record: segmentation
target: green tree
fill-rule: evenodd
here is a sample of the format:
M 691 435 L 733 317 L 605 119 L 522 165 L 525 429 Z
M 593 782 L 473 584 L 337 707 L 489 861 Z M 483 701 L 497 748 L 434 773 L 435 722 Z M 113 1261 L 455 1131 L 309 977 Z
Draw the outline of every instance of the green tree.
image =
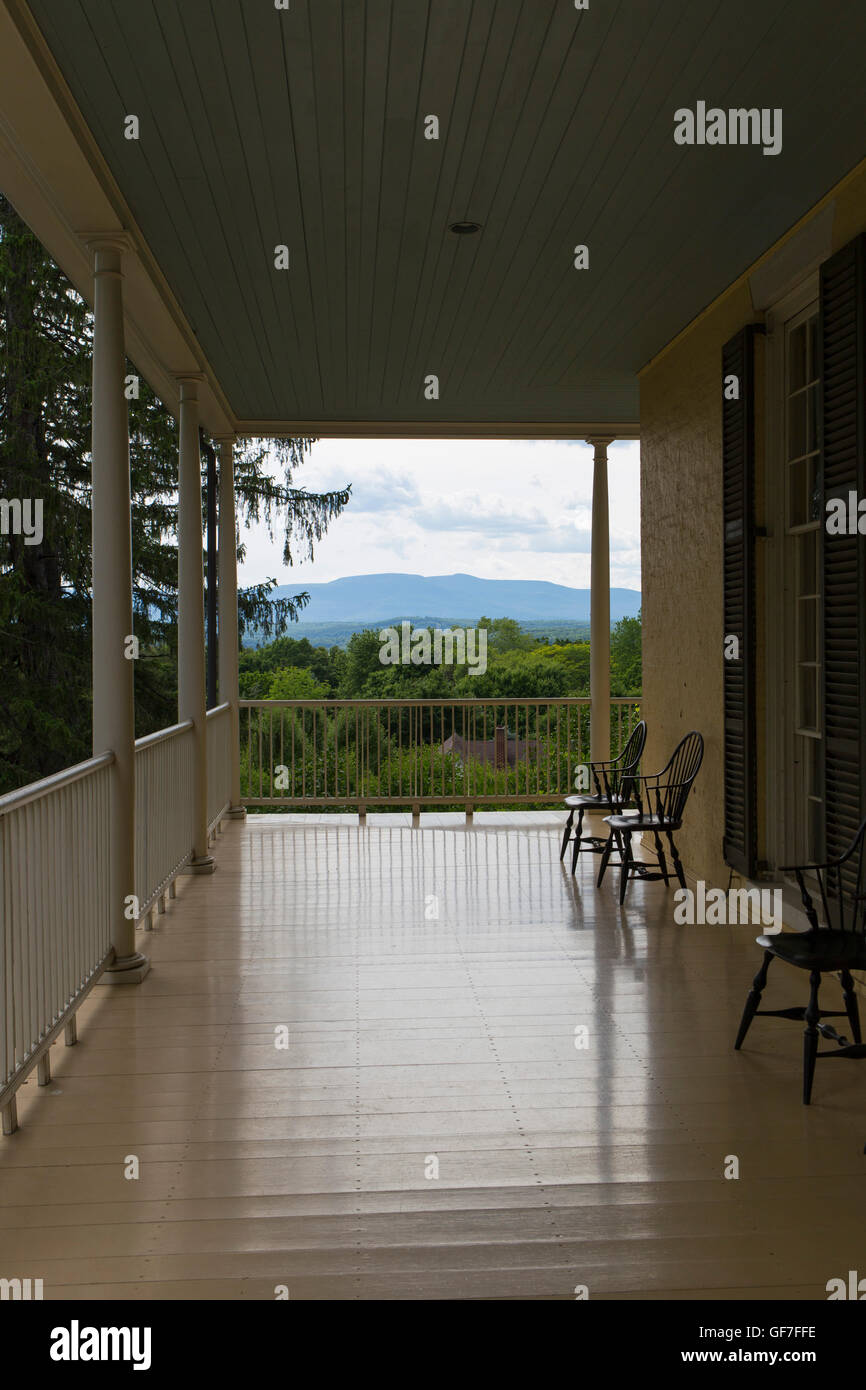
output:
M 636 617 L 624 617 L 614 625 L 611 635 L 611 694 L 615 696 L 627 696 L 642 694 L 642 623 L 640 614 Z
M 239 672 L 242 685 L 246 684 L 245 698 L 265 698 L 263 693 L 268 683 L 267 674 L 288 667 L 301 667 L 309 669 L 330 695 L 336 693 L 346 662 L 345 653 L 338 647 L 326 648 L 314 646 L 307 638 L 297 639 L 283 636 L 257 648 L 243 650 L 239 658 Z
M 42 536 L 32 546 L 23 535 L 0 534 L 0 657 L 4 675 L 0 705 L 0 790 L 35 780 L 89 755 L 91 683 L 90 629 L 91 537 L 90 492 L 90 401 L 92 317 L 87 307 L 7 201 L 0 196 L 0 498 L 42 502 Z M 177 428 L 172 418 L 142 379 L 139 398 L 130 400 L 134 629 L 142 647 L 135 667 L 137 732 L 141 735 L 176 718 L 177 494 Z M 236 452 L 236 492 L 240 525 L 258 520 L 284 533 L 284 562 L 291 564 L 297 553 L 312 559 L 315 543 L 348 502 L 349 487 L 320 495 L 296 486 L 295 477 L 315 441 L 305 438 L 273 442 L 242 441 Z M 258 626 L 268 635 L 283 632 L 307 601 L 305 593 L 272 603 L 268 597 L 276 581 L 270 579 L 239 594 L 240 627 Z
M 456 693 L 462 698 L 507 699 L 533 699 L 556 698 L 567 694 L 568 679 L 567 672 L 553 663 L 535 660 L 535 654 L 509 653 L 510 658 L 493 663 L 483 675 L 465 675 L 459 680 Z
M 294 699 L 323 699 L 327 693 L 326 687 L 318 682 L 310 670 L 292 666 L 277 671 L 271 676 L 266 698 L 271 700 Z
M 362 698 L 370 680 L 384 673 L 388 668 L 381 663 L 379 656 L 382 647 L 377 630 L 367 629 L 352 635 L 348 643 L 340 693 L 345 698 Z
M 488 651 L 492 650 L 500 654 L 512 651 L 531 651 L 536 645 L 537 639 L 530 634 L 524 632 L 516 620 L 506 617 L 491 620 L 482 616 L 478 621 L 477 627 L 487 629 Z

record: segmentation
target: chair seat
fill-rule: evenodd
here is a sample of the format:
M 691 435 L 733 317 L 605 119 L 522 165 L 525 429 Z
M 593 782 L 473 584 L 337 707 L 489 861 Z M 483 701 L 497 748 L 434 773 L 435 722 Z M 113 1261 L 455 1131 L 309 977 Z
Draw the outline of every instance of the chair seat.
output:
M 803 969 L 824 971 L 842 969 L 866 969 L 866 942 L 860 932 L 819 929 L 803 933 L 791 932 L 760 936 L 756 939 L 759 946 L 791 964 Z
M 668 820 L 655 814 L 617 814 L 604 817 L 605 823 L 610 825 L 613 830 L 627 830 L 631 831 L 649 829 L 675 830 L 680 828 L 681 822 Z
M 609 799 L 603 795 L 587 794 L 572 794 L 565 798 L 564 803 L 567 808 L 574 810 L 582 809 L 586 810 L 597 809 L 601 810 L 613 807 L 622 808 L 629 804 L 616 797 Z

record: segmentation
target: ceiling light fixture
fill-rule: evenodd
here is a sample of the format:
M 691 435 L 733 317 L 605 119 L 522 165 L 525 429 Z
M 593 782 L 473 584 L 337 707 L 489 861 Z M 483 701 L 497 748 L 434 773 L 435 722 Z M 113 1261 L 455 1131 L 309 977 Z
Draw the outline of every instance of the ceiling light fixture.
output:
M 449 229 L 453 234 L 461 236 L 470 235 L 474 234 L 481 230 L 481 224 L 473 221 L 459 221 L 451 224 Z

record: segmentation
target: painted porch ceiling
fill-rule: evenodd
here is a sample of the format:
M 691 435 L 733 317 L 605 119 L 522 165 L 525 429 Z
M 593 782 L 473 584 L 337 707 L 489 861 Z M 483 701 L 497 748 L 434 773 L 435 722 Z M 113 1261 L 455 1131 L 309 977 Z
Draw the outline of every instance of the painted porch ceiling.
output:
M 843 0 L 594 0 L 585 12 L 564 0 L 298 0 L 282 12 L 269 0 L 30 0 L 30 8 L 116 180 L 239 421 L 307 422 L 326 432 L 328 422 L 637 422 L 639 369 L 866 154 L 862 66 L 866 42 L 866 6 Z M 754 147 L 681 147 L 673 142 L 674 110 L 707 105 L 783 109 L 783 151 L 770 157 Z M 455 238 L 448 224 L 469 218 L 484 225 L 477 236 Z M 589 270 L 573 269 L 573 247 L 589 246 Z M 140 140 L 124 139 L 124 117 L 140 117 Z M 440 400 L 424 400 L 424 378 L 439 376 Z M 290 270 L 274 269 L 274 247 L 289 246 Z M 424 139 L 424 117 L 440 120 L 440 140 Z

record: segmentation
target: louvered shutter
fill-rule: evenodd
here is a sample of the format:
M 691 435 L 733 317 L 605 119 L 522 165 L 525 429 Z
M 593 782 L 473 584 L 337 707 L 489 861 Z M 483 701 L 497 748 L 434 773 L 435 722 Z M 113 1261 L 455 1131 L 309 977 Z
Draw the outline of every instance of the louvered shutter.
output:
M 830 535 L 823 530 L 823 630 L 825 851 L 830 860 L 846 850 L 866 811 L 866 570 L 866 535 Z M 860 235 L 821 266 L 818 342 L 820 381 L 819 435 L 821 450 L 824 501 L 841 497 L 847 506 L 852 491 L 859 499 L 866 496 L 864 405 L 864 350 L 866 346 L 866 294 L 863 287 L 866 264 L 866 237 Z
M 724 859 L 731 867 L 750 878 L 755 875 L 757 856 L 756 740 L 755 731 L 755 552 L 754 343 L 755 325 L 747 325 L 722 348 L 722 430 L 724 549 L 723 566 L 723 615 L 725 639 L 737 637 L 740 659 L 723 659 L 724 735 Z M 734 377 L 739 385 L 736 399 L 728 388 Z

